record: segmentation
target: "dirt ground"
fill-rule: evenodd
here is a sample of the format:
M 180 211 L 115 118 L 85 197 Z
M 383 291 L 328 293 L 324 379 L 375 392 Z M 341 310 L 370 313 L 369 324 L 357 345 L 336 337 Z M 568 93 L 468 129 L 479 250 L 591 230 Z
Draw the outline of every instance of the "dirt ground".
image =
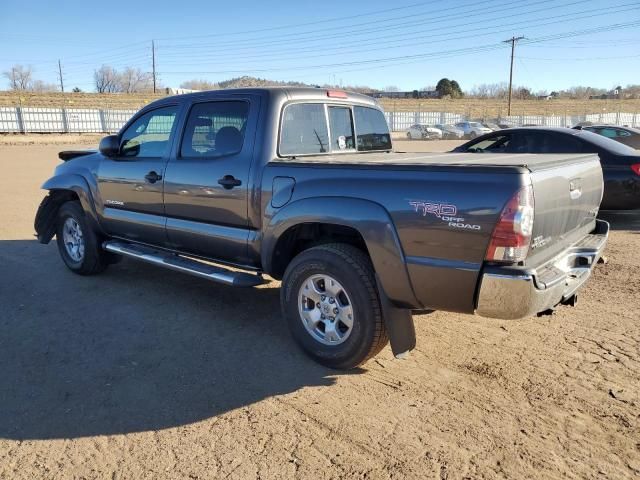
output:
M 66 145 L 0 146 L 0 473 L 0 479 L 137 478 L 239 478 L 360 478 L 364 479 L 589 478 L 640 478 L 640 219 L 636 216 L 611 216 L 614 227 L 607 250 L 609 264 L 597 266 L 575 309 L 564 308 L 551 317 L 501 321 L 441 312 L 415 317 L 419 344 L 406 360 L 394 360 L 388 348 L 361 370 L 345 373 L 328 370 L 307 359 L 295 346 L 279 313 L 277 282 L 249 290 L 231 288 L 126 260 L 97 277 L 80 277 L 69 272 L 58 257 L 55 244 L 39 245 L 33 238 L 33 216 L 43 193 L 39 188 L 58 162 L 56 152 Z M 443 142 L 405 142 L 398 149 L 451 148 Z

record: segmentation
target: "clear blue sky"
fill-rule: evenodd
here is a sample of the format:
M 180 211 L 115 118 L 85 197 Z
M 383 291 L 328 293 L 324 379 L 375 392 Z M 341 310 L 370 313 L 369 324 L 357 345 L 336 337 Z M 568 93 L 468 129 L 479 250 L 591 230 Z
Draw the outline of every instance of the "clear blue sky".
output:
M 442 0 L 386 2 L 379 0 L 357 1 L 238 1 L 217 2 L 199 0 L 142 2 L 116 0 L 105 2 L 33 0 L 26 2 L 4 2 L 0 16 L 0 72 L 17 63 L 33 66 L 36 79 L 57 83 L 57 60 L 61 58 L 66 89 L 92 90 L 93 71 L 104 63 L 119 68 L 129 65 L 151 71 L 151 38 L 156 40 L 157 69 L 162 85 L 177 86 L 184 80 L 199 78 L 217 81 L 246 74 L 277 80 L 295 80 L 311 83 L 339 83 L 383 88 L 392 84 L 405 91 L 433 85 L 442 77 L 457 79 L 465 90 L 477 84 L 503 82 L 508 79 L 509 46 L 500 42 L 516 34 L 527 37 L 517 46 L 514 84 L 549 90 L 585 85 L 607 88 L 640 82 L 640 2 L 628 0 L 459 0 L 451 3 Z M 0 90 L 9 86 L 2 78 Z

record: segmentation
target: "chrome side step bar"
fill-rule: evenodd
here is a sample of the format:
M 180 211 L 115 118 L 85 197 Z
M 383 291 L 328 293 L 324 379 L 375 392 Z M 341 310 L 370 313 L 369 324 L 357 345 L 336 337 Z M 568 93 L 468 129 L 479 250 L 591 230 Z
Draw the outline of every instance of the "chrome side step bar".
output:
M 261 275 L 233 271 L 190 258 L 140 245 L 114 240 L 103 242 L 103 249 L 109 252 L 137 259 L 155 265 L 227 285 L 239 287 L 252 287 L 266 283 Z

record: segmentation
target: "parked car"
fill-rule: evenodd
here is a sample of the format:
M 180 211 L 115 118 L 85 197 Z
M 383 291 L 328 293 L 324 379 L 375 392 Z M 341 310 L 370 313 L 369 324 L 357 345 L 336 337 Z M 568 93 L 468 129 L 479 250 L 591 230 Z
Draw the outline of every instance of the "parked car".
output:
M 496 131 L 501 130 L 501 128 L 498 124 L 491 122 L 482 122 L 482 125 L 488 128 L 492 131 Z
M 435 127 L 442 131 L 443 136 L 441 137 L 444 139 L 451 139 L 456 140 L 464 138 L 464 132 L 458 128 L 453 125 L 447 124 L 436 124 Z
M 478 122 L 466 122 L 460 122 L 455 124 L 455 126 L 463 131 L 466 138 L 470 138 L 472 139 L 484 134 L 489 133 L 493 130 L 484 126 Z
M 640 208 L 640 152 L 618 142 L 583 129 L 579 130 L 563 128 L 537 127 L 514 128 L 485 135 L 462 145 L 453 150 L 454 152 L 495 153 L 598 153 L 603 170 L 605 186 L 601 208 L 609 210 L 624 210 Z
M 608 125 L 590 125 L 586 126 L 576 126 L 575 129 L 578 129 L 592 132 L 617 141 L 635 149 L 640 149 L 640 129 Z
M 255 88 L 222 90 L 167 97 L 147 105 L 127 122 L 118 134 L 104 137 L 98 151 L 61 152 L 62 163 L 42 187 L 48 191 L 35 216 L 37 240 L 46 244 L 55 236 L 61 259 L 71 272 L 83 275 L 97 274 L 123 256 L 238 288 L 264 284 L 263 273 L 282 280 L 280 296 L 283 315 L 296 341 L 310 357 L 333 368 L 353 368 L 377 354 L 390 341 L 393 353 L 400 356 L 416 346 L 412 312 L 438 309 L 512 320 L 549 311 L 559 305 L 575 303 L 576 293 L 592 271 L 607 241 L 608 223 L 595 219 L 603 188 L 598 155 L 487 155 L 482 165 L 474 155 L 394 153 L 386 120 L 375 100 L 365 95 L 317 88 Z M 569 196 L 576 178 L 583 195 Z M 126 284 L 127 269 L 121 270 L 118 281 Z M 136 288 L 133 280 L 124 288 Z
M 408 129 L 407 134 L 407 139 L 417 139 L 430 140 L 441 139 L 443 136 L 443 131 L 433 126 L 425 124 L 414 124 Z

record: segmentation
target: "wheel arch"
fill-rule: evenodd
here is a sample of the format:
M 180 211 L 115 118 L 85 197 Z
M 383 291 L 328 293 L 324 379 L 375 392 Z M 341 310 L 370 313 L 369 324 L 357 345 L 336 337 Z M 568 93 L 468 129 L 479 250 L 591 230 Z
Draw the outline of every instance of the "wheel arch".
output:
M 388 212 L 380 205 L 372 201 L 343 197 L 321 197 L 304 199 L 293 202 L 278 210 L 269 220 L 264 229 L 261 258 L 264 271 L 276 278 L 281 278 L 289 262 L 304 249 L 321 243 L 341 241 L 357 246 L 366 252 L 370 258 L 386 295 L 396 304 L 410 308 L 419 308 L 408 274 L 403 251 L 396 231 Z M 331 233 L 331 236 L 309 237 L 309 232 Z
M 92 194 L 87 181 L 81 175 L 73 174 L 65 175 L 52 177 L 43 184 L 42 188 L 49 191 L 48 195 L 42 201 L 37 211 L 34 226 L 38 240 L 45 244 L 50 242 L 55 232 L 55 222 L 59 208 L 66 202 L 75 200 L 79 201 L 86 215 L 91 226 L 101 232 Z

